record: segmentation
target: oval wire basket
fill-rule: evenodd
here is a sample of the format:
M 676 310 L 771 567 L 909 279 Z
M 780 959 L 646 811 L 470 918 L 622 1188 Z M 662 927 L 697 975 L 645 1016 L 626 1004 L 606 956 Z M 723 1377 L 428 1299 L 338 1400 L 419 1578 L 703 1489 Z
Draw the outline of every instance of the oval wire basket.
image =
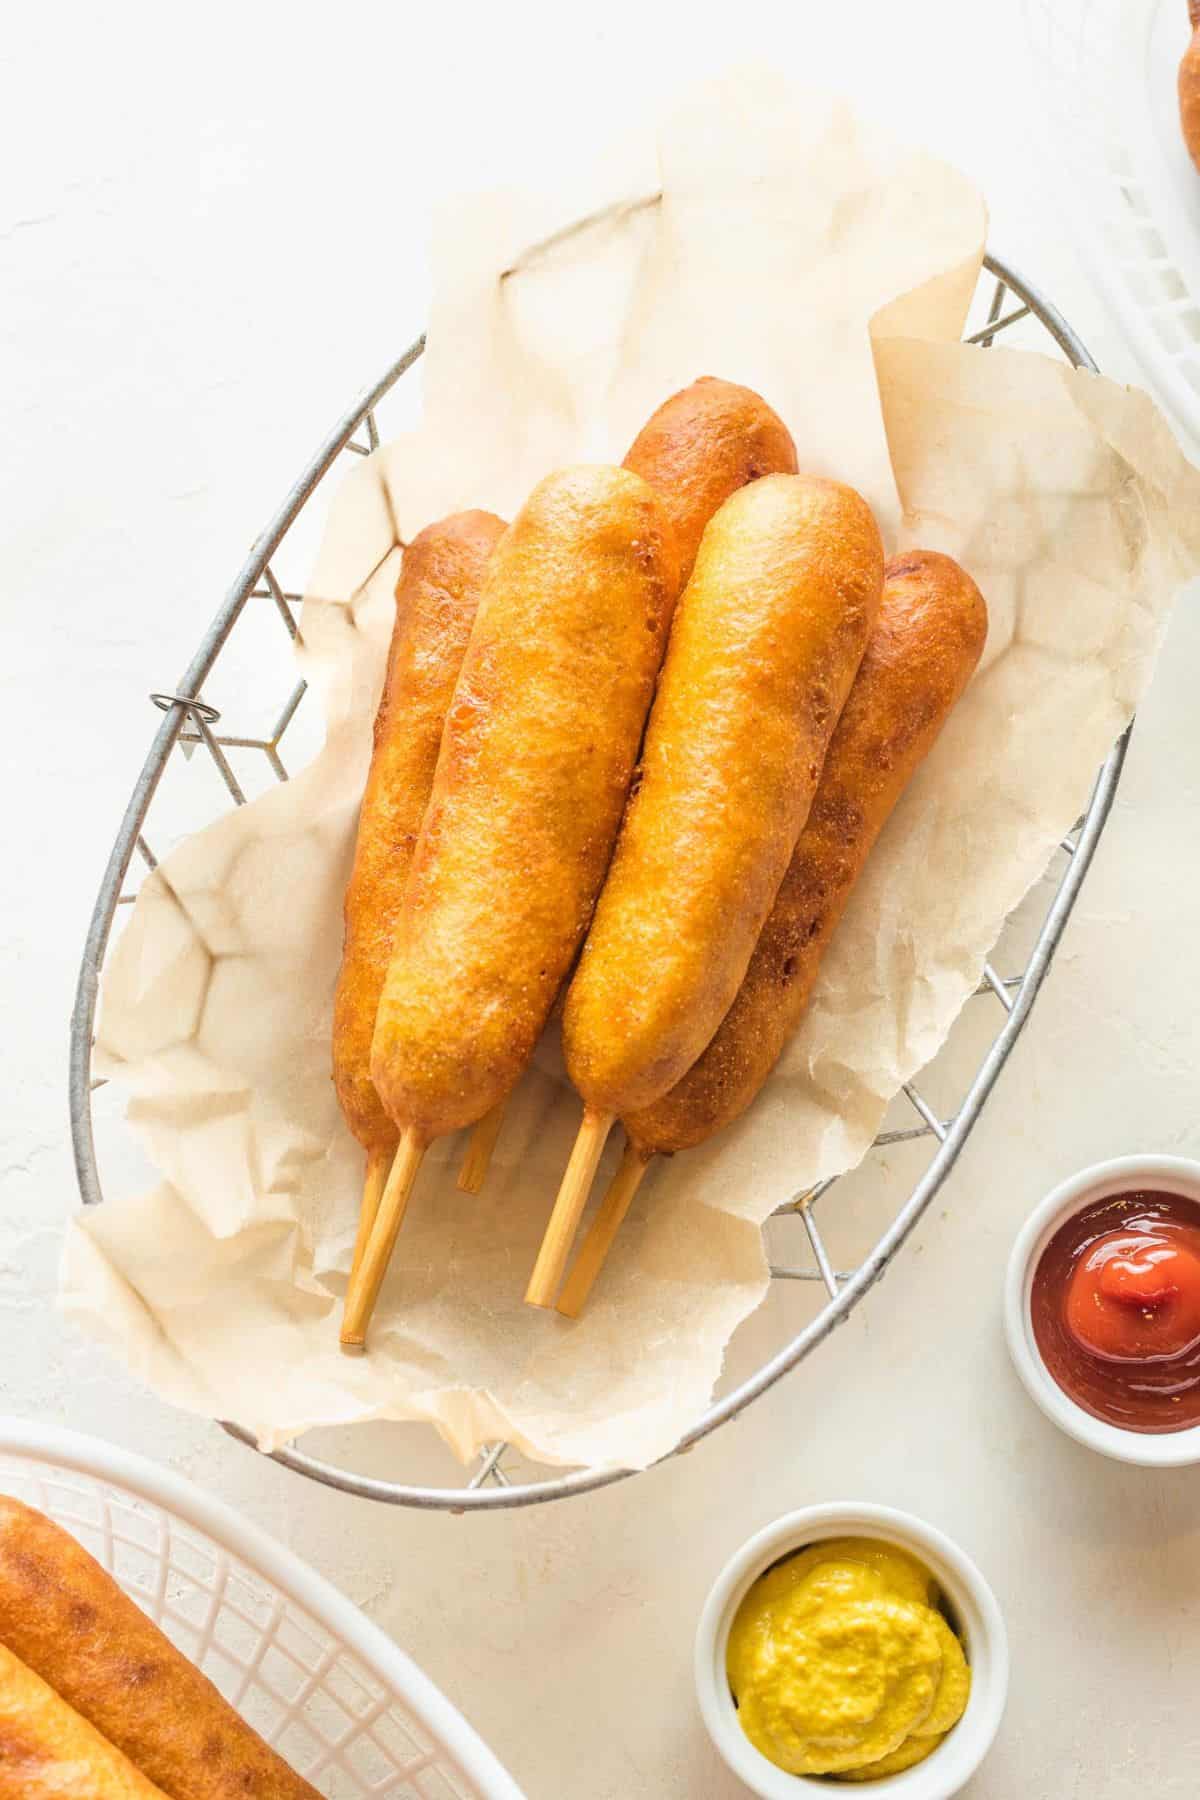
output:
M 331 431 L 257 542 L 175 691 L 150 695 L 163 714 L 111 852 L 86 938 L 72 1023 L 70 1062 L 70 1112 L 78 1182 L 85 1205 L 103 1200 L 93 1132 L 91 1062 L 95 1009 L 106 950 L 117 909 L 137 897 L 124 886 L 136 851 L 148 869 L 157 865 L 144 831 L 159 781 L 172 753 L 207 749 L 234 804 L 246 799 L 229 754 L 259 753 L 277 779 L 287 779 L 279 748 L 305 696 L 304 683 L 295 686 L 269 735 L 241 736 L 219 727 L 222 715 L 200 695 L 239 621 L 256 602 L 273 604 L 294 639 L 299 594 L 288 591 L 271 565 L 293 525 L 342 456 L 366 456 L 380 444 L 376 409 L 425 349 L 423 336 L 407 349 Z M 904 1089 L 912 1123 L 880 1133 L 873 1148 L 924 1139 L 932 1153 L 927 1166 L 866 1255 L 854 1269 L 836 1270 L 819 1226 L 817 1208 L 833 1180 L 791 1199 L 772 1216 L 798 1215 L 813 1257 L 811 1268 L 771 1266 L 774 1280 L 823 1283 L 827 1296 L 821 1310 L 749 1377 L 715 1402 L 670 1454 L 678 1455 L 733 1418 L 814 1351 L 881 1277 L 948 1177 L 1032 1009 L 1086 874 L 1113 802 L 1129 740 L 1126 730 L 1100 768 L 1087 811 L 1061 844 L 1066 862 L 1021 973 L 1002 977 L 989 961 L 977 995 L 997 1010 L 998 1027 L 957 1107 L 946 1117 L 910 1082 Z M 488 1445 L 460 1484 L 441 1487 L 415 1485 L 359 1474 L 287 1446 L 271 1453 L 284 1466 L 323 1484 L 384 1503 L 461 1512 L 513 1507 L 580 1494 L 626 1478 L 637 1471 L 584 1469 L 516 1482 L 503 1465 L 507 1444 Z M 1094 360 L 1055 307 L 1005 263 L 989 254 L 980 283 L 991 280 L 984 324 L 965 341 L 989 348 L 997 336 L 1030 319 L 1073 366 L 1096 371 Z M 600 213 L 569 228 L 523 256 L 517 268 L 606 216 Z M 234 1422 L 222 1422 L 230 1434 L 255 1448 L 253 1437 Z
M 522 1793 L 456 1709 L 393 1641 L 321 1576 L 254 1526 L 180 1477 L 122 1449 L 63 1429 L 0 1417 L 0 1491 L 39 1509 L 81 1542 L 129 1595 L 279 1753 L 331 1800 L 520 1800 Z

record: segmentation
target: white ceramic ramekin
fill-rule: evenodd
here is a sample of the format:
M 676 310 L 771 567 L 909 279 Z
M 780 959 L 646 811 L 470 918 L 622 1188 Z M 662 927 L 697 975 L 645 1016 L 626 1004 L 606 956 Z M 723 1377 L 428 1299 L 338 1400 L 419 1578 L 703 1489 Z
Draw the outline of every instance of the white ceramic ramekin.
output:
M 1085 1205 L 1123 1191 L 1145 1188 L 1179 1193 L 1200 1203 L 1200 1162 L 1166 1156 L 1136 1155 L 1090 1166 L 1060 1184 L 1030 1215 L 1014 1243 L 1007 1270 L 1004 1305 L 1007 1340 L 1016 1371 L 1033 1400 L 1054 1423 L 1080 1443 L 1116 1460 L 1151 1467 L 1174 1467 L 1200 1463 L 1200 1426 L 1173 1433 L 1136 1433 L 1098 1419 L 1078 1405 L 1055 1382 L 1040 1355 L 1033 1332 L 1030 1303 L 1033 1274 L 1054 1232 Z
M 833 1502 L 788 1514 L 753 1537 L 727 1564 L 711 1590 L 700 1619 L 695 1646 L 695 1677 L 702 1718 L 717 1749 L 734 1774 L 762 1800 L 791 1800 L 851 1791 L 888 1800 L 949 1800 L 971 1778 L 991 1746 L 1003 1712 L 1008 1687 L 1008 1652 L 1004 1623 L 992 1591 L 972 1561 L 944 1535 L 912 1516 L 883 1506 Z M 936 1577 L 962 1637 L 972 1673 L 971 1693 L 964 1716 L 930 1757 L 906 1771 L 868 1783 L 848 1784 L 788 1774 L 763 1757 L 742 1731 L 726 1675 L 726 1649 L 730 1627 L 743 1596 L 756 1578 L 784 1556 L 824 1539 L 846 1536 L 875 1537 L 912 1552 Z

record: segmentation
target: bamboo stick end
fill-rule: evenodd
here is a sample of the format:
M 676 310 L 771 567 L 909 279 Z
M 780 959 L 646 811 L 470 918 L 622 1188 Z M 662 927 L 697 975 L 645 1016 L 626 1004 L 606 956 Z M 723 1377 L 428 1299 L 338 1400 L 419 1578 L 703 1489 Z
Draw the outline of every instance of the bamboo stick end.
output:
M 592 1225 L 579 1251 L 557 1302 L 557 1311 L 565 1318 L 576 1319 L 580 1316 L 593 1286 L 603 1267 L 614 1240 L 652 1160 L 653 1153 L 629 1140 L 626 1145 L 621 1164 L 603 1199 Z
M 614 1120 L 613 1114 L 601 1114 L 586 1109 L 538 1254 L 525 1295 L 526 1304 L 547 1309 L 553 1308 L 599 1161 Z
M 410 1194 L 428 1142 L 410 1127 L 403 1131 L 378 1204 L 378 1209 L 359 1265 L 352 1274 L 345 1298 L 339 1344 L 347 1355 L 363 1354 L 370 1321 L 404 1215 Z
M 457 1180 L 458 1190 L 470 1194 L 476 1194 L 481 1190 L 487 1176 L 493 1152 L 501 1130 L 507 1105 L 507 1095 L 477 1121 L 473 1129 Z

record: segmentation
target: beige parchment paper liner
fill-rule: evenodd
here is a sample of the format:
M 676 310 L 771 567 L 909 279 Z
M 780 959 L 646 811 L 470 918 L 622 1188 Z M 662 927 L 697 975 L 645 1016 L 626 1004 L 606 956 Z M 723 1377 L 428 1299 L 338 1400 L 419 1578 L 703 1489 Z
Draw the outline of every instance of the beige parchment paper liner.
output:
M 1085 803 L 1094 772 L 1146 686 L 1172 594 L 1200 567 L 1200 485 L 1148 398 L 1038 356 L 958 344 L 986 235 L 981 199 L 955 171 L 874 136 L 843 103 L 792 94 L 771 77 L 744 74 L 690 96 L 661 126 L 657 150 L 629 144 L 570 195 L 493 194 L 462 201 L 440 220 L 421 427 L 354 470 L 337 496 L 303 616 L 304 666 L 328 713 L 327 747 L 301 776 L 183 843 L 147 882 L 107 970 L 97 1057 L 129 1090 L 129 1114 L 163 1178 L 151 1192 L 110 1200 L 71 1225 L 61 1278 L 64 1309 L 175 1404 L 244 1422 L 268 1447 L 316 1425 L 380 1418 L 429 1420 L 462 1457 L 503 1436 L 545 1462 L 641 1466 L 669 1449 L 706 1406 L 730 1335 L 766 1292 L 760 1224 L 778 1202 L 863 1156 L 895 1091 L 940 1047 L 1003 924 Z M 757 386 L 788 419 L 805 468 L 837 474 L 868 493 L 892 549 L 919 542 L 958 554 L 986 592 L 992 624 L 983 668 L 878 845 L 828 957 L 807 1021 L 751 1114 L 717 1140 L 662 1167 L 640 1196 L 585 1319 L 575 1324 L 524 1307 L 520 1297 L 578 1118 L 551 1031 L 521 1086 L 485 1192 L 471 1199 L 452 1185 L 463 1141 L 445 1140 L 429 1152 L 364 1360 L 339 1356 L 336 1323 L 360 1195 L 362 1155 L 341 1124 L 329 1079 L 329 1028 L 344 886 L 388 632 L 400 541 L 437 515 L 471 503 L 510 514 L 547 469 L 578 458 L 618 460 L 644 417 L 671 391 L 705 372 Z M 621 200 L 611 218 L 522 263 L 520 251 L 571 219 Z

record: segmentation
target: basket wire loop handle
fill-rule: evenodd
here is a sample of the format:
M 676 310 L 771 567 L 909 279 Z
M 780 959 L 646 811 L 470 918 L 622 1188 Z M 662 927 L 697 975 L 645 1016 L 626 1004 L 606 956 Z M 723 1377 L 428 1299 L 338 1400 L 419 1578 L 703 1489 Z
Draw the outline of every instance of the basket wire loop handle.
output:
M 214 737 L 210 727 L 221 719 L 219 710 L 198 698 L 153 692 L 150 696 L 151 701 L 164 713 L 176 707 L 191 716 L 195 725 L 197 738 L 205 744 L 236 804 L 245 805 L 246 797 L 238 782 L 218 740 Z
M 219 710 L 210 704 L 194 696 L 156 692 L 152 692 L 149 697 L 152 702 L 160 711 L 167 713 L 174 707 L 180 707 L 197 721 L 201 720 L 210 725 L 219 722 L 221 715 Z
M 772 1277 L 823 1282 L 830 1296 L 818 1315 L 755 1373 L 709 1409 L 669 1455 L 683 1453 L 738 1414 L 815 1349 L 879 1279 L 950 1173 L 1035 1002 L 1111 809 L 1130 738 L 1127 729 L 1100 769 L 1087 812 L 1061 844 L 1069 860 L 1022 975 L 1002 978 L 988 961 L 976 993 L 993 996 L 1005 1010 L 1004 1021 L 954 1117 L 943 1121 L 910 1082 L 905 1089 L 920 1124 L 879 1134 L 880 1145 L 928 1137 L 938 1139 L 930 1165 L 859 1268 L 835 1271 L 815 1219 L 815 1208 L 834 1181 L 826 1180 L 776 1210 L 801 1216 L 817 1267 L 809 1271 L 772 1266 Z M 84 1203 L 101 1201 L 90 1112 L 89 1085 L 92 1036 L 99 976 L 126 872 L 135 847 L 154 865 L 141 829 L 165 763 L 189 716 L 211 752 L 220 752 L 200 690 L 249 596 L 258 591 L 294 626 L 288 600 L 267 564 L 298 514 L 343 449 L 368 454 L 380 444 L 375 406 L 425 349 L 419 338 L 335 427 L 263 533 L 174 693 L 157 698 L 170 707 L 155 737 L 110 855 L 84 948 L 72 1026 L 70 1100 L 76 1167 Z M 455 1512 L 499 1510 L 586 1493 L 625 1479 L 635 1470 L 582 1470 L 518 1485 L 500 1467 L 507 1444 L 484 1446 L 472 1476 L 458 1488 L 429 1488 L 358 1475 L 288 1445 L 269 1454 L 283 1466 L 329 1487 L 389 1504 Z M 984 328 L 967 341 L 988 348 L 999 334 L 1032 314 L 1074 367 L 1096 370 L 1092 357 L 1055 307 L 1004 262 L 989 254 L 983 264 L 996 281 Z M 579 220 L 517 258 L 501 279 L 517 274 L 588 228 L 658 203 L 652 194 Z M 286 704 L 270 742 L 276 748 L 305 692 L 301 681 Z M 235 1422 L 222 1422 L 228 1434 L 255 1449 L 254 1435 Z M 368 446 L 352 439 L 364 425 Z M 1004 311 L 1009 295 L 1017 304 Z

